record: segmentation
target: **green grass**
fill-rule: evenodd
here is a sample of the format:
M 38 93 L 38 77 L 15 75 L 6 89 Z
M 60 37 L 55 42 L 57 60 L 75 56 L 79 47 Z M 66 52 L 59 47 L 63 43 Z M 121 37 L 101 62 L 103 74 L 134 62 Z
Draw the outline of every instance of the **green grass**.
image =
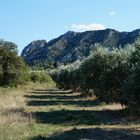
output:
M 6 122 L 5 120 L 6 125 L 1 125 L 0 128 L 1 133 L 0 136 L 0 140 L 19 140 L 17 139 L 24 140 L 81 140 L 79 139 L 111 140 L 113 139 L 116 140 L 120 139 L 125 140 L 131 139 L 140 140 L 140 124 L 139 119 L 132 118 L 128 117 L 125 111 L 119 104 L 107 105 L 99 102 L 94 98 L 85 98 L 81 97 L 80 93 L 73 93 L 56 90 L 47 90 L 54 88 L 54 86 L 36 85 L 30 85 L 30 88 L 20 90 L 16 90 L 16 94 L 12 94 L 12 102 L 11 99 L 10 94 L 6 94 L 1 97 L 5 98 L 11 104 L 10 107 L 4 102 L 1 108 L 2 112 L 4 112 L 3 117 L 7 118 Z M 9 107 L 9 113 L 14 115 L 17 114 L 16 120 L 12 119 L 8 123 L 9 117 L 5 112 Z
M 95 99 L 91 100 L 81 97 L 79 93 L 66 93 L 59 91 L 39 90 L 35 90 L 23 96 L 26 98 L 26 112 L 31 113 L 36 119 L 36 123 L 32 127 L 31 132 L 31 136 L 30 140 L 47 140 L 52 139 L 61 140 L 78 139 L 76 140 L 87 138 L 87 139 L 92 137 L 96 139 L 103 139 L 105 135 L 112 138 L 113 137 L 127 139 L 133 137 L 136 139 L 140 139 L 140 135 L 133 134 L 136 132 L 140 134 L 140 131 L 137 132 L 135 129 L 136 127 L 140 128 L 140 124 L 138 122 L 128 119 L 124 109 L 123 111 L 120 105 L 107 105 L 100 103 Z M 103 134 L 98 136 L 97 136 L 95 132 Z

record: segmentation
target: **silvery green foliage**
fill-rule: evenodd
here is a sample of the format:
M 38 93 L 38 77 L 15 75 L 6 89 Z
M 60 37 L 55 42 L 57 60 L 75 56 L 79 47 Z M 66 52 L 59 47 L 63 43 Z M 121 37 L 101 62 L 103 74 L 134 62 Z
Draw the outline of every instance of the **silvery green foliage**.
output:
M 107 48 L 105 48 L 99 44 L 98 45 L 97 43 L 89 57 L 85 58 L 82 62 L 78 61 L 70 65 L 64 66 L 62 66 L 58 69 L 53 71 L 54 78 L 60 86 L 60 87 L 65 88 L 79 89 L 86 95 L 88 95 L 91 90 L 95 92 L 93 93 L 100 99 L 107 102 L 107 103 L 112 102 L 119 102 L 126 105 L 133 106 L 131 105 L 136 105 L 140 106 L 139 104 L 140 102 L 140 97 L 139 93 L 140 89 L 140 78 L 139 80 L 140 74 L 140 43 L 136 42 L 135 44 L 131 45 L 127 45 L 126 47 L 122 48 L 112 48 L 111 50 Z
M 77 79 L 74 78 L 78 76 L 74 75 L 76 74 L 78 70 L 81 63 L 79 60 L 73 63 L 74 64 L 66 65 L 67 66 L 62 65 L 62 66 L 55 70 L 52 70 L 50 73 L 52 77 L 61 88 L 65 88 L 66 89 L 71 88 L 75 88 L 76 83 L 75 83 Z
M 140 91 L 139 93 L 140 89 L 140 42 L 139 40 L 132 46 L 136 49 L 131 53 L 129 60 L 128 61 L 128 67 L 126 67 L 130 70 L 126 73 L 128 74 L 128 78 L 124 81 L 123 90 L 124 94 L 124 98 L 126 98 L 128 102 L 128 104 L 132 109 L 132 111 L 140 112 L 140 108 L 139 110 L 140 104 Z

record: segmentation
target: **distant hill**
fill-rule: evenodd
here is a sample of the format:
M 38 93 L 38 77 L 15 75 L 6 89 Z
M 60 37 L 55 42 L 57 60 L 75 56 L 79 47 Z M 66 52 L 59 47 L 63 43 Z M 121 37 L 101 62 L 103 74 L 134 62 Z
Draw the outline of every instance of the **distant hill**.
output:
M 124 47 L 125 45 L 134 43 L 136 39 L 140 36 L 140 29 L 135 30 L 131 32 L 121 32 L 111 29 L 105 29 L 107 30 L 92 31 L 88 31 L 80 33 L 72 32 L 74 31 L 69 31 L 66 33 L 48 42 L 44 40 L 39 40 L 31 42 L 31 43 L 24 48 L 21 55 L 24 59 L 29 65 L 40 63 L 46 63 L 46 65 L 50 64 L 51 63 L 55 63 L 59 64 L 61 63 L 66 64 L 71 63 L 79 59 L 83 59 L 83 58 L 88 56 L 94 47 L 95 43 L 99 43 L 105 47 L 110 47 L 108 48 L 117 47 Z

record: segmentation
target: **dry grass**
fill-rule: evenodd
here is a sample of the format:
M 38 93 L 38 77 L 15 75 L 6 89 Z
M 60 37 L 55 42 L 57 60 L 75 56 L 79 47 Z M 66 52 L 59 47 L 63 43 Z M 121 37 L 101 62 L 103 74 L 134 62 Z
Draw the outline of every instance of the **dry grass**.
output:
M 31 124 L 32 126 L 35 122 L 35 120 L 31 114 L 27 114 L 25 110 L 26 108 L 26 104 L 24 96 L 24 94 L 33 90 L 34 89 L 39 89 L 50 88 L 55 86 L 54 83 L 45 84 L 33 83 L 29 83 L 28 85 L 20 86 L 17 88 L 0 88 L 0 140 L 27 140 L 30 135 L 31 131 Z
M 25 115 L 24 110 L 25 105 L 25 101 L 23 97 L 24 90 L 19 88 L 15 89 L 7 89 L 1 88 L 0 91 L 0 140 L 16 140 L 23 139 L 28 136 L 28 128 L 30 124 L 35 120 L 30 116 Z
M 128 117 L 125 111 L 120 104 L 114 104 L 106 105 L 108 104 L 98 102 L 95 97 L 85 98 L 80 95 L 80 93 L 69 93 L 62 91 L 39 90 L 35 90 L 30 93 L 26 93 L 27 107 L 27 112 L 33 113 L 36 117 L 36 125 L 33 126 L 32 132 L 32 136 L 31 140 L 74 140 L 90 139 L 101 140 L 113 140 L 111 139 L 118 140 L 124 140 L 133 139 L 140 140 L 140 124 L 139 119 L 137 120 Z
M 70 93 L 62 91 L 54 90 L 46 90 L 49 89 L 54 89 L 54 85 L 39 84 L 29 83 L 31 84 L 13 89 L 8 89 L 0 88 L 0 140 L 49 140 L 56 139 L 60 140 L 71 139 L 71 140 L 76 139 L 78 140 L 83 139 L 92 139 L 94 138 L 100 140 L 104 139 L 105 140 L 109 138 L 112 139 L 114 138 L 122 140 L 126 140 L 130 137 L 133 138 L 133 137 L 139 140 L 140 136 L 140 122 L 134 119 L 130 119 L 124 115 L 122 108 L 120 104 L 115 104 L 109 105 L 102 103 L 101 105 L 98 101 L 98 99 L 96 103 L 96 97 L 85 98 L 80 95 L 80 93 Z

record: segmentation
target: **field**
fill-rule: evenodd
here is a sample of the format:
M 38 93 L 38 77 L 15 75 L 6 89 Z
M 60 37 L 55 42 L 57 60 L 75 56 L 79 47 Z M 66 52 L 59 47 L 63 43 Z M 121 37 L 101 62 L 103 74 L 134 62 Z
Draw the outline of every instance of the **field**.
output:
M 25 88 L 9 89 L 0 89 L 1 94 L 0 95 L 0 140 L 86 140 L 135 140 L 140 140 L 140 122 L 138 118 L 132 117 L 128 117 L 126 110 L 119 104 L 115 104 L 107 105 L 104 103 L 99 103 L 95 97 L 89 98 L 84 98 L 77 92 L 73 93 L 70 91 L 63 91 L 50 87 L 52 86 L 30 84 L 30 85 L 23 87 Z

